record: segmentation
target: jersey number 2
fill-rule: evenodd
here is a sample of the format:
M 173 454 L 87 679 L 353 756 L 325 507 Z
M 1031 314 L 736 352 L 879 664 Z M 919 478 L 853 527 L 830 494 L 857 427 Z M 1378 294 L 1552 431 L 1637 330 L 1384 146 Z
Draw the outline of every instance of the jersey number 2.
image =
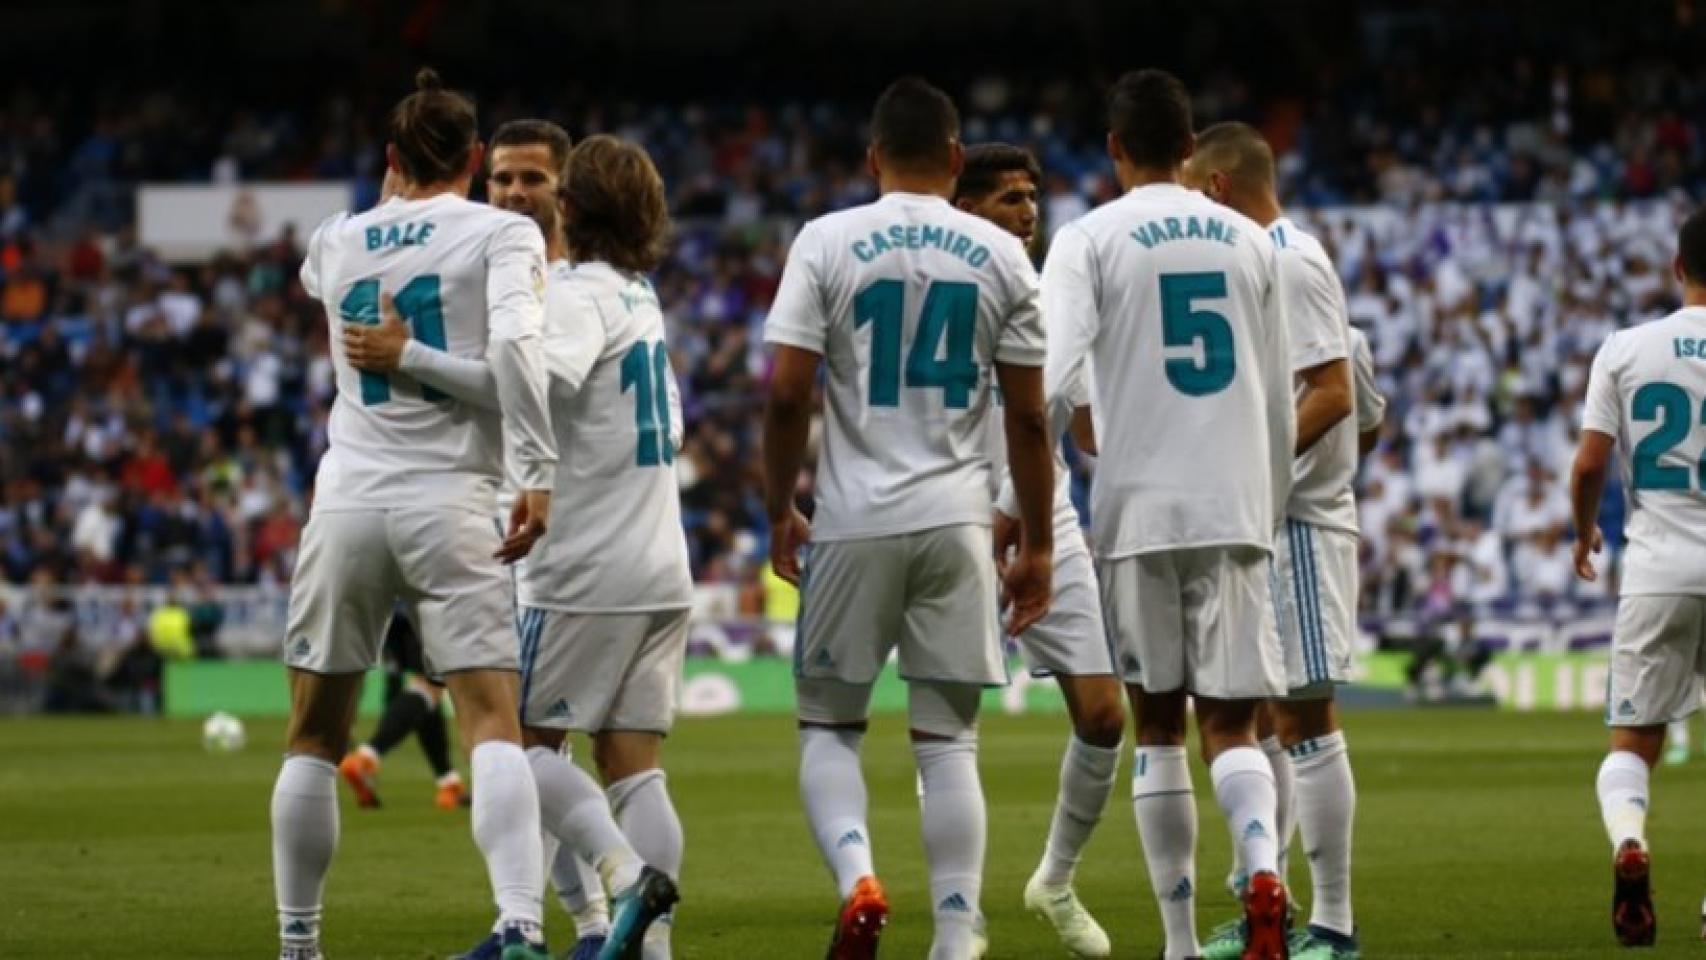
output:
M 1227 292 L 1226 275 L 1222 272 L 1164 274 L 1159 277 L 1164 345 L 1169 348 L 1189 347 L 1196 351 L 1200 343 L 1201 358 L 1172 357 L 1165 360 L 1164 369 L 1169 383 L 1182 393 L 1195 397 L 1211 395 L 1226 389 L 1232 382 L 1236 373 L 1236 350 L 1231 326 L 1223 313 L 1198 307 L 1198 300 L 1225 299 Z
M 637 435 L 636 466 L 653 467 L 673 462 L 674 449 L 670 436 L 672 431 L 668 392 L 670 372 L 667 348 L 662 341 L 642 341 L 634 343 L 623 359 L 621 369 L 621 393 L 635 392 L 635 419 Z
M 1692 480 L 1706 490 L 1706 452 L 1703 452 L 1693 479 L 1685 466 L 1660 464 L 1660 459 L 1685 440 L 1691 425 L 1693 405 L 1687 392 L 1675 383 L 1659 381 L 1645 384 L 1635 392 L 1632 402 L 1632 419 L 1641 422 L 1659 421 L 1659 426 L 1637 444 L 1632 455 L 1633 485 L 1636 490 L 1688 490 Z M 1701 421 L 1706 424 L 1706 404 L 1702 404 Z
M 942 388 L 944 405 L 952 409 L 967 409 L 980 374 L 974 359 L 974 345 L 978 288 L 974 283 L 939 281 L 930 283 L 905 367 L 905 385 L 910 388 Z M 900 398 L 905 283 L 896 279 L 880 279 L 863 288 L 854 299 L 855 329 L 871 324 L 872 339 L 868 403 L 874 407 L 898 407 Z
M 413 336 L 424 344 L 443 351 L 447 346 L 439 279 L 437 274 L 425 274 L 410 279 L 394 296 L 396 309 L 410 326 Z M 379 278 L 370 278 L 356 282 L 340 303 L 339 312 L 343 322 L 376 326 L 381 320 Z M 361 402 L 367 406 L 384 403 L 392 399 L 389 378 L 382 374 L 360 371 Z M 441 391 L 422 385 L 422 399 L 433 402 L 448 399 Z

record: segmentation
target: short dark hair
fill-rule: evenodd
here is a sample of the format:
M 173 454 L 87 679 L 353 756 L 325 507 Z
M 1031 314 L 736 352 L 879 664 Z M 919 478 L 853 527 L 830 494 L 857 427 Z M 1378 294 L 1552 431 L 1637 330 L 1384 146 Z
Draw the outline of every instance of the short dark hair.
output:
M 1039 162 L 1029 150 L 1011 144 L 996 142 L 970 146 L 965 149 L 963 169 L 957 181 L 954 200 L 984 197 L 996 188 L 1003 174 L 1012 171 L 1020 171 L 1029 176 L 1033 184 L 1040 185 L 1042 174 Z
M 1227 121 L 1213 124 L 1197 134 L 1195 151 L 1191 161 L 1193 167 L 1200 162 L 1206 167 L 1225 171 L 1229 176 L 1243 185 L 1259 187 L 1271 187 L 1275 180 L 1275 163 L 1271 147 L 1254 127 L 1240 121 Z
M 477 119 L 473 102 L 462 94 L 446 90 L 438 74 L 430 68 L 422 68 L 415 77 L 416 91 L 397 103 L 389 117 L 389 140 L 396 147 L 402 174 L 415 184 L 433 184 L 455 179 L 465 171 L 477 138 Z
M 490 147 L 542 145 L 549 149 L 560 180 L 566 177 L 568 159 L 572 145 L 570 136 L 561 126 L 549 120 L 537 119 L 518 119 L 504 122 L 495 130 L 490 141 Z
M 951 161 L 950 143 L 959 137 L 960 116 L 952 100 L 942 91 L 918 77 L 903 77 L 890 85 L 876 100 L 871 121 L 871 138 L 878 153 L 888 161 L 902 168 L 934 170 L 947 168 Z
M 1685 221 L 1678 233 L 1678 258 L 1687 281 L 1697 286 L 1706 286 L 1706 206 L 1695 211 Z
M 568 174 L 562 193 L 567 206 L 565 232 L 572 256 L 578 261 L 598 260 L 627 271 L 649 272 L 665 258 L 670 225 L 662 178 L 645 150 L 629 141 L 608 135 L 595 135 L 583 141 L 570 152 Z
M 1119 78 L 1110 89 L 1107 98 L 1108 127 L 1121 146 L 1130 162 L 1139 167 L 1171 168 L 1184 160 L 1188 154 L 1193 130 L 1192 114 L 1189 94 L 1183 83 L 1172 74 L 1160 69 L 1146 69 L 1127 73 Z

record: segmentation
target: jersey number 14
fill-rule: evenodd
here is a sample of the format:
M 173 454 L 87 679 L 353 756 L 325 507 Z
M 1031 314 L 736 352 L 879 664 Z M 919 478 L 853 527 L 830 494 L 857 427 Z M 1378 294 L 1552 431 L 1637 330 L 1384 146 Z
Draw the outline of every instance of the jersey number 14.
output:
M 979 379 L 974 349 L 978 288 L 974 283 L 935 281 L 928 288 L 913 341 L 907 354 L 903 380 L 907 388 L 941 388 L 945 407 L 952 409 L 967 409 Z M 880 279 L 863 288 L 854 298 L 854 329 L 872 325 L 868 404 L 873 407 L 899 407 L 902 378 L 901 356 L 903 348 L 905 283 L 896 279 Z

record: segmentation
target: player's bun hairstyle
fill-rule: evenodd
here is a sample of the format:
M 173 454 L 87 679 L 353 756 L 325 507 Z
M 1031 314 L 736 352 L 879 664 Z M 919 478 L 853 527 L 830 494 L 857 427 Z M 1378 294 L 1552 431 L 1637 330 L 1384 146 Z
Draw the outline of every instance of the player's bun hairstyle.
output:
M 610 135 L 596 135 L 584 140 L 569 153 L 568 174 L 562 193 L 566 207 L 565 232 L 571 255 L 577 262 L 602 261 L 623 270 L 642 273 L 652 271 L 666 255 L 670 225 L 663 181 L 647 153 L 634 143 Z
M 570 136 L 561 126 L 548 120 L 536 119 L 509 120 L 499 126 L 490 140 L 490 148 L 494 150 L 500 147 L 515 146 L 544 145 L 549 149 L 560 180 L 566 179 L 568 160 L 572 145 Z
M 1019 171 L 1028 175 L 1034 185 L 1040 186 L 1042 175 L 1040 163 L 1030 151 L 1011 144 L 996 142 L 970 146 L 965 149 L 963 169 L 957 180 L 954 200 L 982 198 L 995 190 L 1005 172 Z
M 1694 285 L 1706 286 L 1706 208 L 1701 208 L 1692 213 L 1680 228 L 1678 238 L 1678 257 L 1687 280 Z
M 943 92 L 919 77 L 904 77 L 891 84 L 876 100 L 871 121 L 871 137 L 878 154 L 891 164 L 904 170 L 934 172 L 948 170 L 952 161 L 952 144 L 960 134 L 960 117 L 954 102 Z
M 1164 70 L 1145 69 L 1124 74 L 1110 88 L 1107 99 L 1108 125 L 1130 162 L 1139 167 L 1172 169 L 1189 155 L 1193 126 L 1189 93 L 1180 80 Z
M 389 116 L 389 140 L 396 148 L 402 173 L 413 184 L 431 184 L 454 180 L 464 173 L 477 139 L 477 121 L 474 103 L 464 95 L 445 89 L 437 71 L 423 67 L 415 76 L 416 91 L 399 102 Z
M 1271 147 L 1256 129 L 1243 122 L 1229 121 L 1214 124 L 1197 134 L 1195 150 L 1191 162 L 1194 168 L 1199 162 L 1206 170 L 1220 170 L 1244 187 L 1271 187 L 1275 180 L 1275 163 Z

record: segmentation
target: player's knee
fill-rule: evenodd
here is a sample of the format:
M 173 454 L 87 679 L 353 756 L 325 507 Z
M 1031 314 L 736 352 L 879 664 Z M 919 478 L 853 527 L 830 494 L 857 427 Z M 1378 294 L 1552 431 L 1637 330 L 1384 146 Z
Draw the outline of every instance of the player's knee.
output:
M 522 731 L 522 739 L 524 748 L 543 747 L 552 751 L 560 751 L 566 739 L 566 735 L 564 731 L 554 729 L 537 727 L 524 727 Z
M 800 678 L 796 681 L 797 717 L 801 727 L 816 726 L 834 728 L 863 730 L 867 727 L 868 706 L 872 687 L 868 684 L 855 684 L 832 680 Z
M 1110 702 L 1084 707 L 1074 721 L 1074 731 L 1079 740 L 1096 747 L 1111 748 L 1119 745 L 1123 737 L 1125 714 L 1117 699 Z
M 970 684 L 925 682 L 910 683 L 908 698 L 909 724 L 914 742 L 939 741 L 974 742 L 976 738 L 976 722 L 982 688 Z

